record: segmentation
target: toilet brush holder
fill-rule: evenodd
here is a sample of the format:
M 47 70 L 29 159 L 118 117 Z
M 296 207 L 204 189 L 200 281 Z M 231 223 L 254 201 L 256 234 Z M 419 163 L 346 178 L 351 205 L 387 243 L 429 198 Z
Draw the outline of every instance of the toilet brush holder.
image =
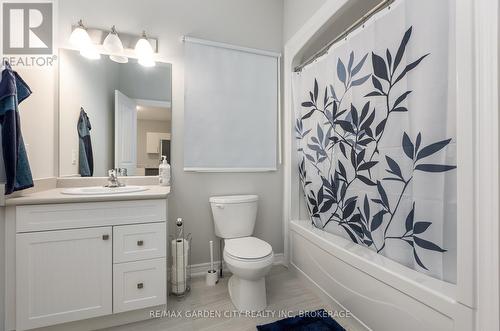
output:
M 210 268 L 207 272 L 206 277 L 206 285 L 209 286 L 213 286 L 217 284 L 218 280 L 218 276 L 217 272 L 214 267 L 214 263 L 213 244 L 213 240 L 209 241 L 210 263 Z
M 209 286 L 215 286 L 218 282 L 218 274 L 216 270 L 208 270 L 206 276 L 206 285 Z

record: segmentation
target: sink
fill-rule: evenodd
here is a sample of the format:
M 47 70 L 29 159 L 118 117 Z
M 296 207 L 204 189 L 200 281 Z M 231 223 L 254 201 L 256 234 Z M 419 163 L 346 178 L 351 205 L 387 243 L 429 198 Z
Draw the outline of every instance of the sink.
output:
M 131 186 L 115 187 L 115 188 L 99 186 L 89 187 L 85 187 L 71 188 L 65 189 L 60 193 L 70 195 L 106 195 L 121 194 L 139 192 L 148 190 L 148 188 L 141 186 L 137 186 L 129 185 Z

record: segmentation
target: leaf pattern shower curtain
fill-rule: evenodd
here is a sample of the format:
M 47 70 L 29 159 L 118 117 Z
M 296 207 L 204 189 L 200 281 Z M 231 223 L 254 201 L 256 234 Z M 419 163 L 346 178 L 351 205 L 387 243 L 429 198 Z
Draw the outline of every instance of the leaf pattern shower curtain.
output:
M 454 55 L 449 46 L 453 44 L 452 1 L 416 0 L 401 0 L 377 14 L 345 40 L 333 46 L 328 53 L 306 67 L 294 77 L 293 88 L 300 179 L 310 217 L 316 227 L 342 236 L 413 269 L 450 282 L 456 282 L 456 132 L 454 78 Z

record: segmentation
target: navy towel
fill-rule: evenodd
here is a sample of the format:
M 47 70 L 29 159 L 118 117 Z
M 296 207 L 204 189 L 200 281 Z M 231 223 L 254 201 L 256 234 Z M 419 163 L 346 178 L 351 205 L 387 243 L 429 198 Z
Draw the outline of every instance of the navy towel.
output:
M 77 125 L 77 129 L 79 137 L 79 171 L 81 176 L 86 177 L 93 176 L 94 169 L 93 158 L 93 153 L 90 132 L 92 128 L 87 114 L 82 107 L 80 110 L 80 113 Z
M 0 124 L 2 128 L 2 137 L 3 159 L 6 177 L 5 194 L 7 195 L 17 191 L 29 188 L 34 185 L 31 171 L 21 131 L 21 126 L 19 112 L 19 104 L 31 95 L 31 90 L 24 80 L 19 76 L 17 72 L 13 71 L 10 65 L 6 61 L 5 68 L 1 74 L 2 78 L 0 84 Z
M 321 309 L 313 312 L 308 312 L 301 315 L 284 319 L 265 325 L 258 325 L 257 328 L 260 331 L 347 331 L 338 324 L 335 320 L 331 318 L 325 310 Z

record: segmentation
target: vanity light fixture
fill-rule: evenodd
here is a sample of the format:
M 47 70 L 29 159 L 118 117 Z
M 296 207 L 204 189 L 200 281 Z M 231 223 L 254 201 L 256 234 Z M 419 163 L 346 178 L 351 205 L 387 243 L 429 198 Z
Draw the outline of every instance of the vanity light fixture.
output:
M 74 27 L 69 40 L 71 45 L 80 52 L 81 55 L 89 59 L 95 60 L 100 58 L 102 53 L 109 54 L 109 58 L 113 61 L 119 63 L 127 63 L 129 60 L 128 55 L 130 50 L 134 50 L 139 64 L 146 67 L 152 67 L 156 65 L 154 58 L 154 54 L 158 51 L 158 39 L 147 37 L 144 30 L 140 36 L 136 35 L 122 34 L 119 36 L 114 25 L 108 30 L 104 30 L 96 28 L 89 28 L 83 24 L 81 18 Z
M 149 41 L 145 32 L 144 30 L 141 37 L 137 42 L 135 48 L 135 52 L 138 58 L 138 63 L 146 67 L 150 67 L 155 66 L 155 61 L 153 60 L 153 56 L 154 52 L 150 42 Z
M 109 33 L 104 40 L 103 45 L 104 50 L 112 54 L 109 57 L 112 61 L 120 63 L 128 63 L 128 58 L 123 55 L 124 48 L 121 40 L 118 35 L 115 26 L 113 25 Z

